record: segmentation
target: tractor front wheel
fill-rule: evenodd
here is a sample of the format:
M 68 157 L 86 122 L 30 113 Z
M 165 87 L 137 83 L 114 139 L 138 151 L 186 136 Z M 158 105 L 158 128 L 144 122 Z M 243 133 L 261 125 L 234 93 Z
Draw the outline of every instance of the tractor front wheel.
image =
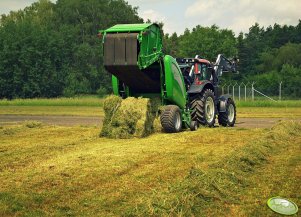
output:
M 197 121 L 198 123 L 202 125 L 206 125 L 210 127 L 213 127 L 215 123 L 216 113 L 214 99 L 214 95 L 213 91 L 209 89 L 205 89 L 200 95 L 196 95 L 192 100 L 190 104 L 190 109 L 192 110 L 191 117 L 193 121 Z
M 219 125 L 226 127 L 226 126 L 233 127 L 235 123 L 236 119 L 236 107 L 234 101 L 230 98 L 229 98 L 226 105 L 226 111 L 224 112 L 220 112 L 218 116 L 218 119 Z
M 160 117 L 161 124 L 163 128 L 164 132 L 171 133 L 176 133 L 182 130 L 182 121 L 181 112 L 178 106 L 173 105 L 169 105 L 167 106 L 166 106 L 163 112 Z

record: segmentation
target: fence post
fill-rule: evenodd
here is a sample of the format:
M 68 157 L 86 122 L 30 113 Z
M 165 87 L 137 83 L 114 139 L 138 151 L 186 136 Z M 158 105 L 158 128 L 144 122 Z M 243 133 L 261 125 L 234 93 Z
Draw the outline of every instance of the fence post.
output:
M 244 88 L 245 92 L 244 96 L 245 94 L 245 101 L 247 101 L 247 96 L 246 98 L 247 94 L 247 84 L 244 84 L 245 87 Z
M 279 101 L 281 101 L 281 96 L 282 98 L 281 94 L 282 96 L 282 80 L 279 84 Z
M 241 96 L 240 89 L 241 86 L 239 84 L 238 88 L 239 86 L 239 102 L 241 100 Z
M 222 95 L 224 95 L 224 88 L 226 84 L 227 83 L 223 84 L 222 89 Z
M 235 86 L 237 85 L 237 81 L 233 86 L 232 91 L 233 91 L 232 96 L 233 94 L 233 101 L 235 98 Z
M 241 100 L 241 86 L 244 85 L 245 85 L 243 81 L 239 86 L 239 100 Z M 245 91 L 246 91 L 246 90 L 245 89 Z M 246 100 L 246 99 L 245 98 L 245 100 Z
M 252 101 L 254 101 L 254 84 L 256 83 L 252 82 Z

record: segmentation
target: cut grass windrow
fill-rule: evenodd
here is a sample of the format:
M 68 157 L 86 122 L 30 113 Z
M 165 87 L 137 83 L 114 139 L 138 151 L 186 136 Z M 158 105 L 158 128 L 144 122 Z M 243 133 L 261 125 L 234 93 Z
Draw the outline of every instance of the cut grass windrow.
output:
M 93 127 L 69 127 L 49 126 L 36 122 L 27 122 L 22 125 L 0 127 L 0 216 L 276 216 L 266 205 L 266 201 L 270 197 L 279 195 L 291 199 L 300 206 L 301 199 L 299 188 L 301 180 L 301 150 L 300 123 L 292 122 L 283 122 L 270 129 L 216 128 L 203 128 L 193 132 L 187 131 L 176 134 L 157 133 L 142 139 L 107 139 L 98 137 L 100 129 Z
M 287 141 L 290 141 L 298 137 L 300 141 L 299 133 L 301 129 L 300 123 L 294 122 L 281 122 L 274 127 L 264 138 L 256 141 L 251 141 L 245 146 L 234 149 L 229 155 L 210 165 L 208 169 L 204 169 L 197 164 L 188 171 L 185 178 L 169 186 L 162 192 L 153 192 L 152 196 L 146 195 L 138 199 L 144 203 L 138 203 L 135 209 L 129 210 L 128 214 L 131 215 L 156 216 L 221 216 L 225 215 L 225 211 L 230 212 L 229 204 L 238 205 L 244 204 L 244 194 L 247 194 L 249 188 L 256 186 L 256 180 L 252 180 L 252 176 L 260 166 L 265 165 L 272 155 L 282 154 L 288 145 Z M 245 215 L 256 216 L 273 216 L 276 214 L 266 208 L 264 205 L 259 208 L 257 203 L 251 210 L 243 210 L 239 212 Z M 289 195 L 289 191 L 285 196 L 290 198 L 299 203 L 301 202 L 301 197 L 293 194 Z M 293 183 L 296 188 L 301 184 L 300 179 L 298 183 Z M 294 144 L 290 143 L 289 145 L 293 145 L 300 149 L 300 144 Z

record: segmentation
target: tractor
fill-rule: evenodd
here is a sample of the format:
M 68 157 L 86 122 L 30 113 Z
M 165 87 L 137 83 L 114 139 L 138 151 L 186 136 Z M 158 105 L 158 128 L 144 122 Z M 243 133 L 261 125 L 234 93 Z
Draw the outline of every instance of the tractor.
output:
M 163 130 L 168 133 L 175 133 L 180 131 L 184 128 L 189 128 L 194 131 L 201 125 L 213 127 L 215 123 L 216 116 L 218 116 L 218 121 L 221 126 L 225 126 L 233 127 L 236 120 L 236 109 L 234 101 L 230 95 L 219 95 L 219 78 L 223 72 L 236 72 L 236 59 L 231 61 L 219 54 L 215 63 L 212 63 L 198 55 L 193 58 L 173 58 L 172 56 L 163 54 L 162 33 L 160 27 L 156 24 L 146 23 L 148 24 L 120 24 L 99 32 L 99 36 L 102 38 L 103 48 L 104 66 L 107 71 L 112 74 L 112 81 L 113 93 L 123 98 L 134 97 L 160 98 L 161 104 L 165 107 L 160 115 L 160 119 Z
M 202 125 L 206 125 L 210 127 L 213 127 L 215 123 L 216 113 L 218 116 L 218 123 L 223 126 L 234 126 L 236 119 L 236 109 L 234 101 L 230 95 L 220 95 L 219 86 L 219 78 L 223 72 L 236 72 L 236 65 L 237 59 L 230 61 L 221 54 L 219 54 L 215 63 L 212 63 L 198 55 L 194 58 L 178 58 L 176 59 L 183 75 L 189 102 L 189 107 L 192 112 L 191 115 L 191 119 Z

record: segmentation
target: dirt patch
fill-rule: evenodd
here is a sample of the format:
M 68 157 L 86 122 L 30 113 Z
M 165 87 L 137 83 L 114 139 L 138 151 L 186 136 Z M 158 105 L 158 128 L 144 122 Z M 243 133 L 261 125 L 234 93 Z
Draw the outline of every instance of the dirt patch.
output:
M 237 118 L 237 120 L 235 126 L 235 127 L 248 128 L 269 128 L 273 126 L 277 123 L 284 120 L 292 120 L 301 122 L 301 118 L 294 118 L 296 119 L 288 118 Z
M 40 115 L 0 115 L 0 126 L 16 124 L 26 121 L 37 121 L 42 122 L 46 124 L 50 124 L 64 126 L 74 126 L 78 125 L 89 126 L 101 126 L 104 117 L 91 116 L 87 117 L 79 116 L 52 116 L 44 115 L 46 116 Z M 295 120 L 301 122 L 301 118 L 292 119 L 290 118 L 238 118 L 235 127 L 244 128 L 267 128 L 271 127 L 281 120 Z M 218 126 L 218 124 L 215 125 Z

